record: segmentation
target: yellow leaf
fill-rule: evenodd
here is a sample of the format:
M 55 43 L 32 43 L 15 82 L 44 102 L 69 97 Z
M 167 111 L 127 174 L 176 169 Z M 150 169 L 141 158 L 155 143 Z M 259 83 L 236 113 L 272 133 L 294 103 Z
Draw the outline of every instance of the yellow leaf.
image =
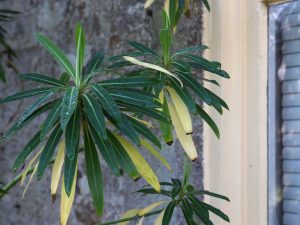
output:
M 164 103 L 164 90 L 161 90 L 160 94 L 159 95 L 159 101 L 161 104 L 162 106 Z M 159 108 L 158 110 L 163 111 L 163 108 Z
M 166 87 L 169 93 L 176 111 L 180 121 L 183 127 L 186 134 L 191 134 L 193 131 L 192 120 L 188 109 L 186 105 L 181 98 L 174 89 L 170 87 Z
M 152 123 L 145 120 L 143 120 L 131 115 L 127 115 L 130 117 L 134 119 L 143 124 L 149 128 L 154 128 L 152 124 L 150 124 Z M 157 108 L 160 109 L 161 111 L 161 108 Z
M 142 217 L 137 224 L 138 225 L 142 225 L 143 223 L 144 217 Z
M 123 146 L 129 156 L 132 160 L 137 170 L 146 181 L 158 192 L 160 192 L 160 186 L 159 181 L 157 177 L 148 163 L 141 154 L 137 151 L 135 147 L 125 139 L 122 137 L 116 134 L 115 135 L 116 137 Z
M 141 60 L 136 59 L 133 57 L 128 56 L 124 56 L 123 58 L 128 61 L 136 65 L 138 65 L 155 70 L 166 74 L 173 77 L 174 78 L 180 82 L 181 86 L 182 88 L 183 86 L 183 85 L 180 79 L 174 74 L 173 74 L 169 71 L 162 67 L 152 64 L 140 61 Z
M 38 162 L 35 166 L 33 171 L 27 184 L 25 188 L 23 193 L 22 198 L 23 199 L 28 188 L 32 180 L 32 179 L 34 176 L 37 170 L 38 166 L 39 163 Z
M 58 148 L 57 155 L 53 166 L 51 184 L 51 188 L 52 202 L 54 202 L 57 190 L 58 185 L 60 178 L 63 165 L 64 160 L 65 144 L 65 140 L 63 140 L 60 144 Z
M 151 204 L 138 212 L 139 217 L 140 216 L 143 216 L 148 213 L 150 212 L 157 207 L 158 207 L 167 202 L 168 201 L 158 201 L 160 202 L 156 202 L 152 204 Z
M 77 174 L 77 164 L 73 182 L 71 192 L 69 197 L 67 194 L 65 188 L 64 179 L 62 175 L 62 180 L 61 197 L 60 213 L 61 219 L 61 225 L 66 225 L 69 217 L 74 200 L 75 192 L 76 188 Z
M 173 104 L 169 102 L 168 103 L 170 114 L 171 119 L 174 126 L 175 131 L 177 135 L 178 139 L 182 146 L 184 150 L 191 160 L 196 160 L 198 156 L 197 153 L 195 145 L 191 135 L 187 135 L 184 130 L 179 119 L 179 117 L 177 113 Z
M 156 150 L 149 142 L 142 138 L 140 138 L 141 145 L 143 146 L 150 151 L 152 155 L 162 162 L 169 170 L 172 170 L 171 167 L 165 158 L 157 151 Z
M 153 4 L 154 0 L 146 0 L 145 5 L 144 3 L 144 7 L 145 9 L 149 7 Z
M 121 216 L 120 220 L 121 219 L 123 219 L 131 217 L 136 216 L 140 210 L 141 209 L 132 209 L 127 211 Z M 126 225 L 131 221 L 126 221 L 124 222 L 118 223 L 118 225 Z
M 154 224 L 155 225 L 162 225 L 162 222 L 165 210 L 161 212 L 157 218 Z
M 170 18 L 169 14 L 169 10 L 170 0 L 165 0 L 164 6 L 164 10 L 166 11 L 168 17 Z
M 20 183 L 22 187 L 23 185 L 25 180 L 28 172 L 35 161 L 39 156 L 41 153 L 43 148 L 36 153 L 36 154 L 30 161 L 22 174 L 21 182 Z

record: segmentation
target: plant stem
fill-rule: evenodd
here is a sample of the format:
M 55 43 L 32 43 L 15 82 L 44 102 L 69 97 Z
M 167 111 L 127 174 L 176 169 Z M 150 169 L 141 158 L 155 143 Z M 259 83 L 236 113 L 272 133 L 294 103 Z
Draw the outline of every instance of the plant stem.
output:
M 164 209 L 159 209 L 161 210 L 152 211 L 154 212 L 147 213 L 142 216 L 138 215 L 138 214 L 134 216 L 122 219 L 112 221 L 101 223 L 95 224 L 98 225 L 108 225 L 124 222 L 134 220 L 136 220 L 143 217 L 147 217 L 161 213 Z

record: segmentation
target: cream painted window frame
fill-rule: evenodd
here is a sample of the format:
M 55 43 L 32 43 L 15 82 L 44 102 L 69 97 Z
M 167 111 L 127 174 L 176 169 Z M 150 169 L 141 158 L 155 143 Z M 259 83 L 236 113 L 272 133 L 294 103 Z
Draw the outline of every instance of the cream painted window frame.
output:
M 205 189 L 217 192 L 230 197 L 231 203 L 206 198 L 207 201 L 222 209 L 229 215 L 232 225 L 266 225 L 268 220 L 267 175 L 267 148 L 267 76 L 268 54 L 268 15 L 267 8 L 261 0 L 212 0 L 211 5 L 211 13 L 204 12 L 204 32 L 203 43 L 211 48 L 206 53 L 206 57 L 222 62 L 222 66 L 231 76 L 231 80 L 219 79 L 221 89 L 208 85 L 207 87 L 217 92 L 229 104 L 230 110 L 221 117 L 211 107 L 205 107 L 206 111 L 213 116 L 220 129 L 221 137 L 219 141 L 208 126 L 204 124 L 204 185 Z M 226 222 L 213 218 L 214 224 L 225 225 Z M 207 73 L 204 75 L 210 78 L 215 76 Z

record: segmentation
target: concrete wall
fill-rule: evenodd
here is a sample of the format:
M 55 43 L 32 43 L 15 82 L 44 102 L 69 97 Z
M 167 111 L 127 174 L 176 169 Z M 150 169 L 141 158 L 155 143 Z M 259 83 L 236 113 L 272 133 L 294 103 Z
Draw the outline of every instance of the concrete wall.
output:
M 143 1 L 139 0 L 72 0 L 46 0 L 42 1 L 34 0 L 20 1 L 1 2 L 1 6 L 8 7 L 22 12 L 13 23 L 5 24 L 9 32 L 8 40 L 16 50 L 19 57 L 15 62 L 20 73 L 29 72 L 37 72 L 57 76 L 61 68 L 54 62 L 46 51 L 42 49 L 34 38 L 33 34 L 39 32 L 49 36 L 67 53 L 69 57 L 74 59 L 74 29 L 76 24 L 79 20 L 84 26 L 86 32 L 87 56 L 99 49 L 105 49 L 108 54 L 116 54 L 128 49 L 127 40 L 137 40 L 155 48 L 158 47 L 158 35 L 160 20 L 160 10 L 162 6 L 162 1 L 158 1 L 148 12 L 143 9 Z M 50 191 L 50 169 L 48 169 L 46 176 L 38 183 L 35 178 L 24 199 L 20 200 L 24 188 L 17 185 L 0 203 L 0 224 L 10 225 L 19 224 L 42 225 L 59 224 L 59 198 L 54 205 L 50 205 L 51 200 Z M 104 220 L 116 218 L 123 212 L 134 207 L 146 205 L 144 201 L 138 196 L 129 193 L 144 184 L 143 179 L 135 183 L 126 177 L 114 177 L 103 162 L 105 186 L 105 211 Z M 89 193 L 83 160 L 80 156 L 79 177 L 77 188 L 77 194 L 69 224 L 93 224 L 99 220 L 95 214 Z M 11 168 L 14 160 L 23 147 L 39 125 L 41 120 L 37 120 L 34 124 L 21 131 L 13 138 L 0 146 L 0 180 L 7 182 L 14 176 Z M 194 7 L 192 19 L 183 18 L 178 27 L 177 34 L 176 46 L 181 47 L 199 44 L 201 40 L 202 23 L 201 18 L 202 11 L 198 0 Z M 165 168 L 156 161 L 148 157 L 161 180 L 168 180 L 171 176 L 178 177 L 182 176 L 183 152 L 176 141 L 171 147 L 164 146 L 163 153 L 174 168 L 174 173 L 170 174 Z M 12 103 L 0 106 L 0 132 L 4 133 L 24 108 L 31 102 L 23 100 L 22 104 Z M 7 72 L 8 81 L 6 85 L 0 84 L 0 98 L 33 85 L 20 81 L 12 71 Z M 194 164 L 192 182 L 200 188 L 202 184 L 202 177 L 201 156 Z M 200 157 L 202 148 L 202 125 L 198 119 L 195 125 L 195 137 Z M 182 219 L 177 218 L 172 224 L 183 224 Z M 149 202 L 157 200 L 147 198 Z

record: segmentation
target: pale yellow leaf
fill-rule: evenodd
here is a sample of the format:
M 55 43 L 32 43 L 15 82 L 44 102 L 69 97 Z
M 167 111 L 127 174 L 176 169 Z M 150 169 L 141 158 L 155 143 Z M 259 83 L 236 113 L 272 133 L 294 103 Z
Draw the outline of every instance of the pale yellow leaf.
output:
M 159 160 L 170 170 L 172 170 L 170 165 L 167 161 L 153 146 L 146 140 L 142 138 L 140 138 L 141 145 L 146 148 L 146 149 L 150 151 L 151 154 Z
M 176 111 L 180 121 L 183 127 L 186 134 L 191 134 L 193 131 L 192 120 L 188 109 L 186 105 L 181 98 L 174 89 L 170 87 L 166 87 L 169 93 Z
M 161 91 L 159 95 L 159 101 L 161 104 L 162 106 L 164 103 L 164 90 L 161 90 Z M 162 107 L 157 110 L 163 111 L 163 108 Z
M 20 183 L 22 187 L 24 183 L 28 172 L 37 158 L 38 158 L 41 153 L 43 148 L 40 150 L 39 150 L 29 162 L 27 166 L 22 174 L 21 182 Z
M 151 122 L 137 118 L 137 117 L 131 115 L 127 115 L 130 117 L 134 119 L 143 124 L 149 128 L 154 128 L 152 124 L 151 123 Z M 161 109 L 160 107 L 159 109 Z
M 138 171 L 145 180 L 158 192 L 160 192 L 160 186 L 159 181 L 157 177 L 148 163 L 144 158 L 132 144 L 125 139 L 119 135 L 115 134 L 116 137 L 123 146 L 130 158 L 132 159 L 133 163 Z
M 165 210 L 161 212 L 157 218 L 154 224 L 155 225 L 162 225 L 162 222 Z
M 170 110 L 170 115 L 177 137 L 183 148 L 186 153 L 191 160 L 196 160 L 198 156 L 197 153 L 195 145 L 191 135 L 187 135 L 185 132 L 183 127 L 179 119 L 179 117 L 175 109 L 174 105 L 170 102 L 168 102 L 169 112 Z
M 57 154 L 53 167 L 52 171 L 51 188 L 51 195 L 54 196 L 56 195 L 58 185 L 61 175 L 61 173 L 63 165 L 64 160 L 65 144 L 65 140 L 64 140 L 59 144 Z
M 138 225 L 142 225 L 143 223 L 144 217 L 142 217 L 137 224 Z
M 119 219 L 123 219 L 132 217 L 137 215 L 140 210 L 141 209 L 132 209 L 127 211 L 121 216 L 122 217 Z M 126 225 L 131 221 L 124 221 L 126 222 L 121 222 L 117 224 L 119 225 Z
M 144 3 L 144 7 L 145 9 L 149 7 L 153 4 L 154 0 L 146 0 L 145 5 Z
M 166 12 L 168 17 L 170 18 L 169 14 L 169 10 L 170 0 L 165 0 L 164 5 L 164 9 Z
M 39 163 L 38 162 L 35 166 L 33 171 L 27 184 L 23 192 L 22 199 L 23 199 L 28 188 L 32 180 L 32 179 L 34 176 L 37 170 L 38 166 Z
M 154 209 L 162 205 L 163 204 L 164 204 L 168 201 L 161 201 L 153 203 L 148 206 L 144 208 L 140 211 L 139 211 L 138 215 L 140 216 L 144 216 L 146 214 L 150 212 Z
M 180 79 L 174 74 L 173 74 L 169 71 L 164 68 L 154 64 L 143 62 L 133 57 L 128 56 L 124 56 L 123 58 L 128 61 L 136 65 L 138 65 L 155 70 L 166 74 L 173 77 L 174 78 L 180 82 L 181 86 L 182 88 L 183 86 L 183 85 Z
M 69 217 L 74 200 L 76 187 L 77 175 L 77 166 L 76 164 L 76 169 L 72 186 L 70 196 L 67 195 L 65 188 L 64 179 L 62 175 L 62 180 L 61 197 L 60 213 L 61 221 L 61 225 L 66 225 Z

